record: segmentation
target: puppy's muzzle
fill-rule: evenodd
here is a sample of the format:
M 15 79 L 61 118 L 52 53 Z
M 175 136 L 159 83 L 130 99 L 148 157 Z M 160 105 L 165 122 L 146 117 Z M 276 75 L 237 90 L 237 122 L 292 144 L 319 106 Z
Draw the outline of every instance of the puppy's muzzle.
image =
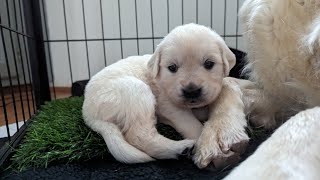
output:
M 182 89 L 183 97 L 187 99 L 196 99 L 200 97 L 201 97 L 202 93 L 202 88 L 197 86 L 193 84 L 189 84 L 188 86 Z

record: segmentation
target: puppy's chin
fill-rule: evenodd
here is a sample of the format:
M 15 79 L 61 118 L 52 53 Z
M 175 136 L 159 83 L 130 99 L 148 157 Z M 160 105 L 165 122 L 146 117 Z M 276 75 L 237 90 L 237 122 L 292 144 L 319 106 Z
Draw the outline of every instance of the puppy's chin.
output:
M 201 101 L 193 103 L 189 102 L 185 102 L 184 104 L 186 108 L 190 108 L 191 109 L 195 108 L 199 108 L 209 105 L 207 104 L 210 104 L 205 101 Z
M 197 108 L 201 108 L 210 104 L 214 102 L 217 98 L 219 94 L 211 92 L 212 93 L 207 93 L 203 94 L 200 98 L 194 99 L 188 99 L 184 98 L 182 94 L 176 93 L 171 93 L 176 95 L 172 96 L 171 97 L 168 93 L 169 101 L 170 101 L 177 106 L 183 108 L 190 108 L 188 109 Z
M 193 100 L 182 98 L 184 97 L 181 97 L 177 98 L 171 98 L 171 101 L 178 106 L 184 108 L 190 108 L 188 109 L 196 108 L 200 108 L 208 105 L 209 103 L 210 102 L 205 99 L 201 98 L 202 99 L 197 99 Z
M 190 100 L 185 100 L 187 99 L 182 100 L 182 105 L 183 103 L 185 107 L 193 109 L 191 108 L 200 108 L 208 105 L 215 101 L 218 96 L 218 94 L 212 94 L 210 97 L 206 96 L 201 98 L 197 100 L 192 101 Z

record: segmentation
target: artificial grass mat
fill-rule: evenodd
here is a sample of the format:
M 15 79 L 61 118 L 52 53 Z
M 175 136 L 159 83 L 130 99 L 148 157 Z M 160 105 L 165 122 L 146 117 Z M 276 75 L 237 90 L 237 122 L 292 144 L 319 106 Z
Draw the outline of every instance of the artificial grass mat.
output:
M 83 120 L 81 111 L 82 109 L 83 97 L 73 97 L 70 98 L 48 102 L 42 106 L 39 114 L 34 118 L 32 123 L 28 128 L 25 137 L 15 152 L 11 159 L 12 161 L 11 167 L 19 171 L 25 170 L 26 168 L 33 167 L 46 167 L 52 163 L 57 162 L 62 162 L 67 163 L 77 161 L 85 161 L 95 157 L 103 157 L 109 153 L 102 138 L 96 133 L 87 128 Z
M 102 158 L 109 155 L 107 147 L 102 137 L 95 132 L 90 130 L 85 124 L 82 117 L 82 111 L 83 97 L 72 97 L 70 98 L 48 102 L 41 108 L 41 112 L 37 115 L 28 129 L 23 141 L 22 142 L 11 159 L 12 163 L 11 167 L 18 171 L 22 171 L 29 167 L 46 167 L 52 163 L 66 163 L 82 161 L 86 161 L 97 157 Z M 159 132 L 172 139 L 181 139 L 180 135 L 175 133 L 173 130 L 166 126 L 162 125 Z
M 88 162 L 92 164 L 92 160 L 97 159 L 103 162 L 107 162 L 119 164 L 112 158 L 108 151 L 106 144 L 100 135 L 90 130 L 84 123 L 81 112 L 83 100 L 83 97 L 72 97 L 66 99 L 51 101 L 42 106 L 40 113 L 34 118 L 25 135 L 22 141 L 15 151 L 10 160 L 10 164 L 9 168 L 14 171 L 21 172 L 27 169 L 42 168 L 58 165 L 72 164 L 76 163 L 81 164 Z M 251 135 L 251 140 L 247 151 L 243 157 L 246 157 L 253 152 L 257 145 L 261 143 L 270 134 L 262 130 L 255 130 Z M 160 133 L 169 138 L 177 140 L 182 137 L 170 127 L 160 124 L 157 128 Z M 187 162 L 183 161 L 184 164 L 188 162 L 188 166 L 198 172 L 197 168 L 193 165 L 191 161 L 187 159 Z M 140 167 L 146 166 L 146 164 L 142 164 L 137 166 Z M 156 163 L 155 167 L 158 167 L 157 162 Z M 127 165 L 121 164 L 124 166 L 129 166 Z M 154 164 L 150 166 L 151 168 Z

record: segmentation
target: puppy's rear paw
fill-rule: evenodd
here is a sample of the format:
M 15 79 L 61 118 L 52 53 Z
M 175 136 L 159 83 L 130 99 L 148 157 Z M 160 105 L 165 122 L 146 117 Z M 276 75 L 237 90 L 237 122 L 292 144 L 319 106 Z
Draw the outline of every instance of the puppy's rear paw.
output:
M 193 145 L 190 149 L 189 147 L 184 150 L 179 156 L 178 154 L 178 159 L 180 159 L 191 158 L 192 156 L 192 154 L 194 147 Z
M 179 151 L 177 154 L 178 159 L 188 158 L 190 157 L 192 152 L 194 148 L 195 142 L 194 140 L 181 140 L 183 141 L 178 141 L 179 143 L 180 148 L 179 149 L 178 147 Z

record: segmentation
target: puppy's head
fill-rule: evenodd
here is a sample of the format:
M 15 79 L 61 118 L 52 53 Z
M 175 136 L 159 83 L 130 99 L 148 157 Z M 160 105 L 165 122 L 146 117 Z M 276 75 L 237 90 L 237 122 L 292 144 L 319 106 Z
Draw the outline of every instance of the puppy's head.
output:
M 216 99 L 221 90 L 222 80 L 225 76 L 228 76 L 230 70 L 235 64 L 235 56 L 229 49 L 221 37 L 213 31 L 206 27 L 194 24 L 187 24 L 176 28 L 171 31 L 158 46 L 148 64 L 151 74 L 155 81 L 159 89 L 164 95 L 168 96 L 171 101 L 177 105 L 190 108 L 195 108 L 204 106 L 209 104 Z

